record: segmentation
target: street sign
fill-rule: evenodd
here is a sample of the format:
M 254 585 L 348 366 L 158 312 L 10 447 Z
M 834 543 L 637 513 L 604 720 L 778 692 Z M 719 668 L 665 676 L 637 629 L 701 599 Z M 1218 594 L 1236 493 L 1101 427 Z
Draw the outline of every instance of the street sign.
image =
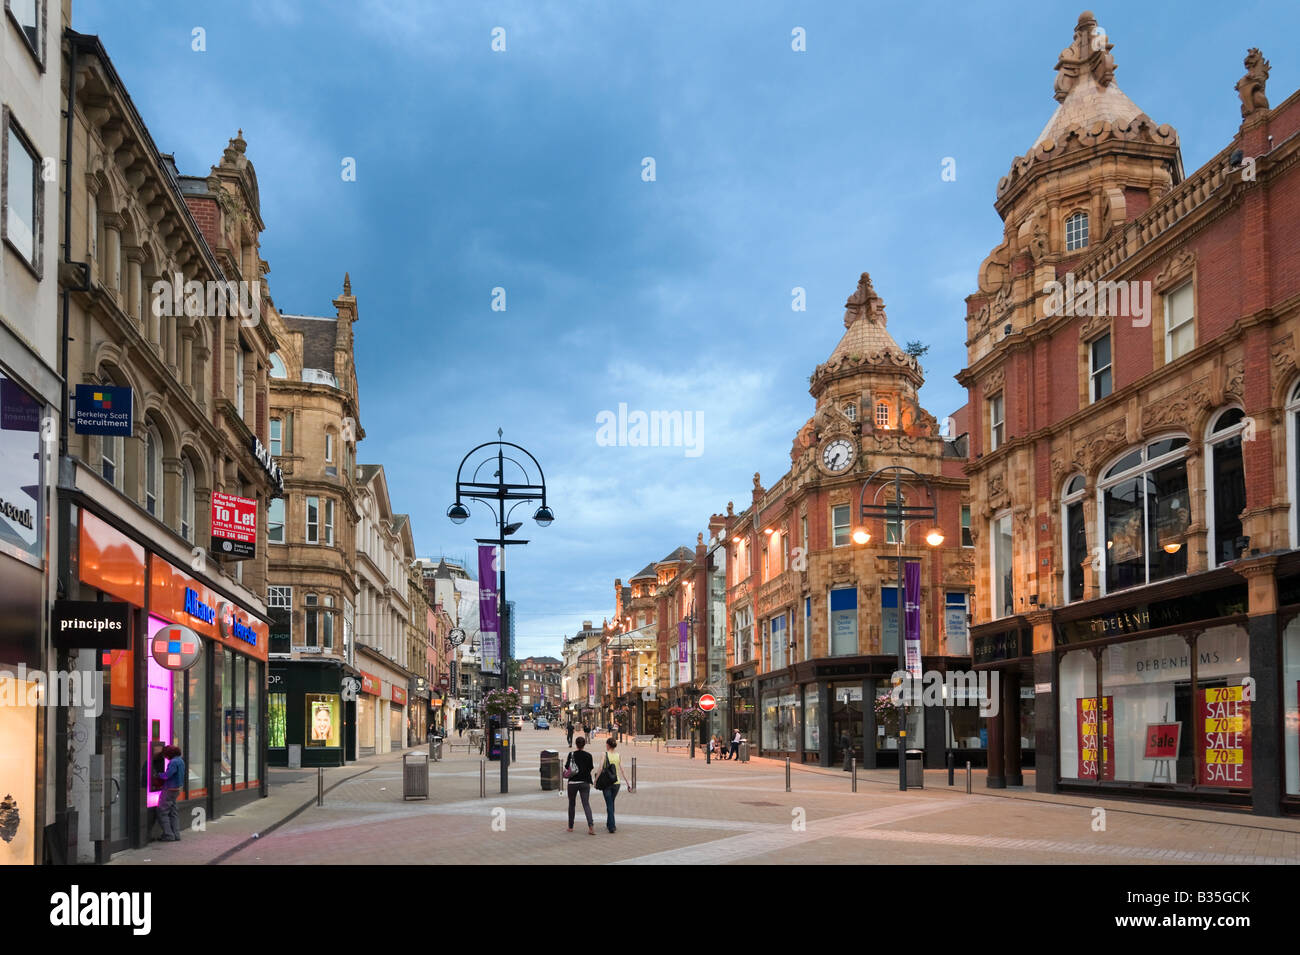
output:
M 699 708 L 707 712 L 713 710 L 717 704 L 716 698 L 710 694 L 704 694 L 699 699 L 698 704 Z

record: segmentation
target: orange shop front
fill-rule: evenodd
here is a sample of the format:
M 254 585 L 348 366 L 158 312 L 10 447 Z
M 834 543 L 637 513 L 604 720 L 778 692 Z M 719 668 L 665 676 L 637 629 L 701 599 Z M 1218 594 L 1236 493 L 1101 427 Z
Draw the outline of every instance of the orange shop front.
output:
M 179 746 L 186 762 L 186 783 L 179 802 L 182 829 L 217 816 L 266 793 L 266 666 L 269 626 L 233 596 L 201 577 L 182 570 L 115 525 L 84 509 L 79 512 L 78 578 L 84 599 L 119 600 L 133 605 L 130 649 L 102 652 L 99 664 L 109 674 L 110 690 L 102 752 L 108 757 L 108 823 L 104 834 L 109 852 L 142 845 L 161 834 L 154 813 L 161 796 L 158 778 L 166 765 L 159 751 L 168 744 Z M 154 652 L 155 644 L 166 639 L 177 624 L 196 638 L 192 653 L 182 662 Z

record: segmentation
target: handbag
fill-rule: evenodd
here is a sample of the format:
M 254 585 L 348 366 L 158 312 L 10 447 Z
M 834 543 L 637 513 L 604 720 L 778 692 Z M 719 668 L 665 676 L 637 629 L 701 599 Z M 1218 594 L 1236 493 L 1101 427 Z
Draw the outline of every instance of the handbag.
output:
M 565 766 L 562 772 L 562 777 L 567 780 L 574 776 L 576 769 L 572 767 L 573 755 L 571 751 L 568 755 Z
M 601 771 L 598 775 L 594 785 L 596 789 L 602 791 L 611 787 L 617 784 L 617 774 L 613 764 L 606 759 Z

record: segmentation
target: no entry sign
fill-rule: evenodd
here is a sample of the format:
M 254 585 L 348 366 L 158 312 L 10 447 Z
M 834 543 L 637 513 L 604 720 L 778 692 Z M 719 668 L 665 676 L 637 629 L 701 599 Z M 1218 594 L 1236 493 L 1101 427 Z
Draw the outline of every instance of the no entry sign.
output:
M 699 699 L 698 704 L 699 708 L 707 712 L 715 709 L 717 702 L 716 698 L 710 694 L 704 694 Z

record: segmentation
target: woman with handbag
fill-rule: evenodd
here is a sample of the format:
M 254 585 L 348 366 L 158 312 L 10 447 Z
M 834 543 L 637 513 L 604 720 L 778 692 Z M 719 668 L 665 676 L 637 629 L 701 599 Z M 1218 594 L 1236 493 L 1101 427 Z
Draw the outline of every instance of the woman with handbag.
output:
M 576 799 L 580 796 L 587 821 L 589 834 L 594 835 L 594 821 L 589 800 L 593 762 L 592 756 L 585 751 L 586 739 L 580 735 L 575 741 L 577 749 L 569 753 L 562 775 L 567 780 L 568 810 L 568 832 L 572 832 L 576 807 Z
M 608 832 L 612 833 L 616 831 L 614 804 L 621 785 L 626 783 L 626 779 L 622 772 L 620 755 L 616 752 L 617 742 L 612 735 L 606 742 L 606 750 L 605 757 L 595 783 L 597 789 L 603 792 L 607 814 L 606 825 Z

